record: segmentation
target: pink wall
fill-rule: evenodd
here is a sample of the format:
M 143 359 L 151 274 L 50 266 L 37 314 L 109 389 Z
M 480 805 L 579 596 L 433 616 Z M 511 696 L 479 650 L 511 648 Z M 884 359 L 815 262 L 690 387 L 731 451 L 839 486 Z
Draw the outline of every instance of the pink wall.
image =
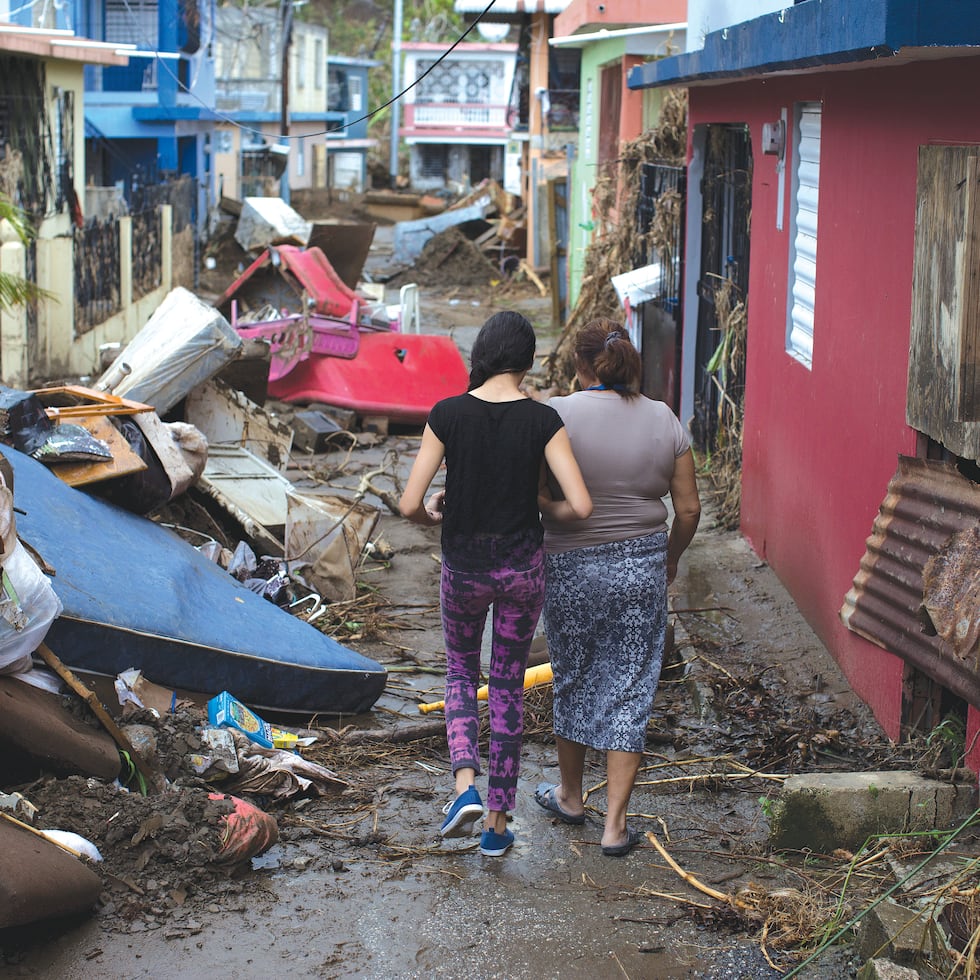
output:
M 591 31 L 605 27 L 609 29 L 621 28 L 625 25 L 648 25 L 682 23 L 687 20 L 687 0 L 574 0 L 556 17 L 554 36 L 558 37 L 570 35 L 586 29 Z
M 769 562 L 808 620 L 891 737 L 899 736 L 903 662 L 845 629 L 838 616 L 899 454 L 915 455 L 915 434 L 905 423 L 918 145 L 933 142 L 980 143 L 980 120 L 975 107 L 976 59 L 954 61 L 779 77 L 696 88 L 690 90 L 691 125 L 742 121 L 750 126 L 754 159 L 743 465 L 742 530 L 756 551 Z M 813 365 L 811 371 L 785 352 L 792 159 L 787 158 L 784 229 L 776 230 L 777 158 L 761 154 L 761 123 L 779 119 L 781 109 L 809 99 L 823 102 Z
M 624 141 L 631 141 L 640 135 L 643 129 L 643 107 L 644 103 L 642 90 L 634 90 L 629 88 L 627 83 L 629 74 L 633 67 L 643 63 L 644 59 L 640 56 L 626 55 L 623 59 L 623 83 L 619 130 L 619 140 Z

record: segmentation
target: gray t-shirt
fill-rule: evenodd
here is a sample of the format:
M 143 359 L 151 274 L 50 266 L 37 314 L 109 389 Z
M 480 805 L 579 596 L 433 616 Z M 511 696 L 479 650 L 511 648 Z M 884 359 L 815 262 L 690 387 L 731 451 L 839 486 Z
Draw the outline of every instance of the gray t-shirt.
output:
M 593 501 L 593 514 L 585 520 L 561 522 L 543 518 L 546 552 L 554 553 L 642 536 L 666 530 L 667 509 L 662 499 L 668 493 L 676 459 L 690 448 L 688 437 L 673 411 L 665 403 L 640 396 L 629 400 L 610 390 L 579 391 L 548 402 L 562 417 L 576 458 Z M 559 499 L 560 491 L 552 480 L 551 492 Z

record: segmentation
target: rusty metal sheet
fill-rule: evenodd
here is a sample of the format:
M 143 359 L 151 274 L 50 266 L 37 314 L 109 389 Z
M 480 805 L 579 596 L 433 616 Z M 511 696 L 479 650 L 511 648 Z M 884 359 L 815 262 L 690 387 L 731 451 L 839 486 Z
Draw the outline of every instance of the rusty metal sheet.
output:
M 953 647 L 955 655 L 976 670 L 980 656 L 980 523 L 954 535 L 945 547 L 927 563 L 924 572 L 924 607 L 930 622 L 940 636 Z
M 357 288 L 377 227 L 376 223 L 332 222 L 314 222 L 307 248 L 319 248 L 342 281 L 352 290 Z
M 950 642 L 923 625 L 924 575 L 928 562 L 941 553 L 955 534 L 974 528 L 980 520 L 980 488 L 947 463 L 902 457 L 882 503 L 851 591 L 847 593 L 840 614 L 845 625 L 854 632 L 898 656 L 974 706 L 980 708 L 980 679 L 971 656 L 968 662 L 959 656 Z M 973 609 L 969 615 L 975 621 L 980 611 Z

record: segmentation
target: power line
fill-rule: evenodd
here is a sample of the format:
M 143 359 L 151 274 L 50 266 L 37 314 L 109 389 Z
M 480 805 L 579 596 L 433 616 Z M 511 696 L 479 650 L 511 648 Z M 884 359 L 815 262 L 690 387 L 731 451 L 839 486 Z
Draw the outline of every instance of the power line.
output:
M 444 60 L 467 37 L 494 5 L 497 0 L 489 0 L 488 4 L 459 37 L 421 74 L 409 85 L 381 105 L 356 118 L 326 129 L 297 136 L 283 135 L 278 138 L 298 141 L 340 132 L 355 124 L 372 118 L 392 105 L 414 88 Z M 271 135 L 264 131 L 241 123 L 227 113 L 210 106 L 194 92 L 187 89 L 186 93 L 215 118 L 241 131 L 264 137 Z M 166 59 L 161 58 L 155 49 L 156 45 L 150 45 L 142 31 L 138 29 L 137 34 L 152 51 L 159 71 L 163 70 L 180 86 L 179 76 L 173 71 Z M 140 26 L 128 0 L 123 0 L 126 9 L 138 27 Z M 214 24 L 216 34 L 219 29 Z

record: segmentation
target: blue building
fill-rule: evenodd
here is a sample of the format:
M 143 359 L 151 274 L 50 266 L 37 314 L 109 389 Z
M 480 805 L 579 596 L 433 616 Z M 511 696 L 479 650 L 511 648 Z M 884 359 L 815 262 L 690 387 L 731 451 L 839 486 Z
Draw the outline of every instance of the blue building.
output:
M 128 66 L 91 66 L 85 69 L 86 172 L 91 183 L 105 187 L 122 182 L 127 196 L 168 176 L 188 175 L 198 181 L 197 221 L 202 223 L 211 195 L 209 146 L 214 117 L 214 76 L 211 52 L 214 12 L 212 0 L 78 0 L 56 8 L 59 28 L 72 29 L 77 35 L 118 45 L 129 56 Z M 22 15 L 30 19 L 30 9 Z
M 327 161 L 326 185 L 334 189 L 360 192 L 368 186 L 367 159 L 369 151 L 377 142 L 368 138 L 368 71 L 382 62 L 364 58 L 331 56 L 328 60 L 328 78 L 327 109 L 328 129 L 326 141 Z

